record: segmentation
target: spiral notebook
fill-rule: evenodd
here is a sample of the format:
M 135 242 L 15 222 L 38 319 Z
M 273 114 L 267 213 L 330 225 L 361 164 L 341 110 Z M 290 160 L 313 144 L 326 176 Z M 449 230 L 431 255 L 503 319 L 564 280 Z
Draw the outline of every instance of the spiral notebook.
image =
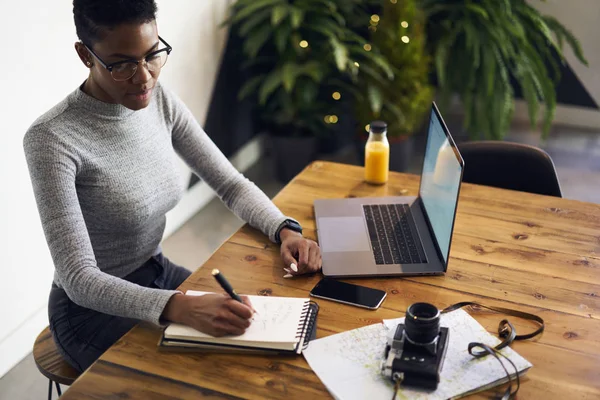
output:
M 172 323 L 165 329 L 159 343 L 160 347 L 170 347 L 231 352 L 272 352 L 301 354 L 302 350 L 306 348 L 311 339 L 315 338 L 316 328 L 316 320 L 318 312 L 318 305 L 305 298 L 272 297 L 262 296 L 248 296 L 253 306 L 257 312 L 254 316 L 250 326 L 243 335 L 236 336 L 214 337 L 184 325 Z M 200 295 L 208 294 L 208 292 L 186 291 L 187 295 Z

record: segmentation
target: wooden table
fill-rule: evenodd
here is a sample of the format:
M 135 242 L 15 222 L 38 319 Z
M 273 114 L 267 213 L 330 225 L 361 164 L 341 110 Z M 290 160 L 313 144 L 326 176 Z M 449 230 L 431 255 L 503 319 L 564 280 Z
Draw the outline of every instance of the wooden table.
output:
M 348 280 L 387 291 L 388 297 L 380 309 L 375 312 L 321 300 L 318 326 L 318 338 L 401 316 L 410 304 L 419 301 L 430 302 L 442 308 L 459 301 L 474 300 L 490 305 L 514 308 L 539 315 L 546 320 L 546 331 L 539 339 L 514 343 L 513 348 L 535 365 L 522 382 L 519 399 L 592 399 L 600 396 L 600 205 L 465 184 L 461 192 L 448 272 L 445 276 Z M 157 346 L 160 329 L 141 323 L 114 345 L 65 392 L 64 399 L 101 398 L 153 399 L 238 398 L 265 399 L 269 398 L 304 399 L 330 398 L 329 393 L 301 356 L 296 358 L 185 353 L 159 353 Z M 234 235 L 199 269 L 182 285 L 181 289 L 220 290 L 210 274 L 211 268 L 220 268 L 239 292 L 264 295 L 306 297 L 321 275 L 285 280 L 278 247 L 254 229 L 245 226 Z M 313 201 L 319 198 L 417 195 L 419 180 L 415 175 L 392 173 L 388 185 L 376 187 L 362 183 L 363 168 L 324 162 L 315 162 L 294 179 L 274 200 L 283 212 L 298 219 L 305 228 L 305 236 L 316 239 Z M 473 316 L 493 334 L 503 316 L 481 313 Z M 529 331 L 534 325 L 511 318 L 519 332 Z

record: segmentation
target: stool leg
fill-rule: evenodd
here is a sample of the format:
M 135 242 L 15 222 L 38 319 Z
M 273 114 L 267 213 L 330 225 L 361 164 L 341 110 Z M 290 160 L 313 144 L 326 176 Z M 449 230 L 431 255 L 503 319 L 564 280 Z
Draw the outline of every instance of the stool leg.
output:
M 61 389 L 59 383 L 57 382 L 55 382 L 55 384 L 59 398 L 62 394 Z
M 48 400 L 52 400 L 52 380 L 49 379 L 48 394 Z

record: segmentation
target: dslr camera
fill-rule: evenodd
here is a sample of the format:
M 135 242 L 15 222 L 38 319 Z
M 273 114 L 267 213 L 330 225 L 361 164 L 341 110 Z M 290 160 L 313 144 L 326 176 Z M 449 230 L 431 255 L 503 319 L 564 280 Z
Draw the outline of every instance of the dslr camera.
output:
M 428 390 L 436 390 L 440 379 L 440 373 L 447 349 L 449 334 L 448 328 L 440 327 L 440 311 L 434 306 L 428 303 L 415 303 L 408 308 L 404 324 L 399 324 L 394 335 L 386 346 L 385 357 L 382 366 L 382 374 L 397 384 L 399 380 L 401 385 L 417 387 Z

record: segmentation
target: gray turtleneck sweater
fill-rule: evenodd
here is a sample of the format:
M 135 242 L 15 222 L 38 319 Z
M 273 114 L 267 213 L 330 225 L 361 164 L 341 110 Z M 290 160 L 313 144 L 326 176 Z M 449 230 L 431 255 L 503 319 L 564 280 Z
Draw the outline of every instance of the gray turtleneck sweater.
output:
M 175 291 L 146 288 L 120 279 L 138 268 L 158 251 L 165 225 L 165 214 L 176 205 L 183 195 L 186 185 L 178 171 L 177 154 L 206 182 L 213 188 L 224 203 L 238 216 L 266 234 L 273 242 L 277 229 L 286 218 L 264 193 L 235 169 L 202 129 L 182 101 L 157 83 L 149 107 L 134 112 L 120 105 L 103 103 L 87 95 L 79 88 L 33 123 L 25 135 L 24 147 L 40 217 L 55 268 L 55 283 L 64 289 L 71 300 L 81 306 L 113 315 L 150 321 L 157 324 L 166 304 Z

